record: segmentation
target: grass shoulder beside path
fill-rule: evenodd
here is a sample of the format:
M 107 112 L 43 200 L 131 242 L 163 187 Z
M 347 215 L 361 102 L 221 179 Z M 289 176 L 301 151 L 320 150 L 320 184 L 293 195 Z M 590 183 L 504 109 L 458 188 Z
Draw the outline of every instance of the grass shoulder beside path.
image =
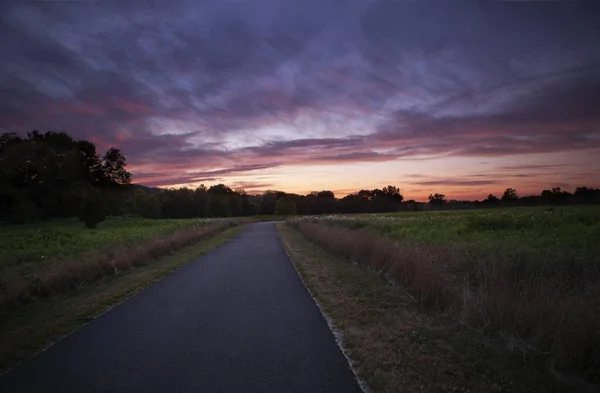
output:
M 441 309 L 456 321 L 481 330 L 494 339 L 501 339 L 505 346 L 541 364 L 548 364 L 555 374 L 579 384 L 600 384 L 600 249 L 596 246 L 600 228 L 600 211 L 595 207 L 579 207 L 574 209 L 558 208 L 549 211 L 533 208 L 510 211 L 471 211 L 434 213 L 416 217 L 404 218 L 393 215 L 375 215 L 359 219 L 350 216 L 300 217 L 287 221 L 306 237 L 328 251 L 369 268 L 381 271 L 406 288 L 425 305 Z
M 10 311 L 3 311 L 0 315 L 0 373 L 41 350 L 57 340 L 107 311 L 112 307 L 156 282 L 207 252 L 228 241 L 243 231 L 245 226 L 241 225 L 229 228 L 209 238 L 204 239 L 193 245 L 156 259 L 149 259 L 142 264 L 133 267 L 114 276 L 109 276 L 96 282 L 88 284 L 71 291 L 39 300 L 22 308 Z
M 415 299 L 403 288 L 391 284 L 377 274 L 329 253 L 307 240 L 301 233 L 285 224 L 276 224 L 283 244 L 306 284 L 343 335 L 343 342 L 355 364 L 356 370 L 374 392 L 570 392 L 575 390 L 556 381 L 541 368 L 524 364 L 522 359 L 510 353 L 495 342 L 476 331 L 459 325 L 441 315 L 423 310 Z

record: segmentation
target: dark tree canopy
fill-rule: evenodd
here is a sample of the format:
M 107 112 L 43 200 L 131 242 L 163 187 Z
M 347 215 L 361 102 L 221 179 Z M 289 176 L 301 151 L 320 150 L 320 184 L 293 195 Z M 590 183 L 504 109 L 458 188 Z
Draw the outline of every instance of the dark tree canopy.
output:
M 131 182 L 131 175 L 126 169 L 126 158 L 118 149 L 112 148 L 107 151 L 102 158 L 97 154 L 95 145 L 88 141 L 77 141 L 64 132 L 51 131 L 44 133 L 32 131 L 23 138 L 13 133 L 0 134 L 0 219 L 12 222 L 28 221 L 32 218 L 48 218 L 66 216 L 77 216 L 85 196 L 90 188 L 107 189 L 117 189 Z
M 101 173 L 103 178 L 103 182 L 107 185 L 125 185 L 131 183 L 131 174 L 125 169 L 126 165 L 126 159 L 119 149 L 115 148 L 110 148 L 104 155 L 102 159 L 102 168 Z
M 430 194 L 428 198 L 430 204 L 434 206 L 441 206 L 445 204 L 446 203 L 446 199 L 445 194 L 437 193 L 433 194 Z
M 500 200 L 493 194 L 489 194 L 483 202 L 492 204 L 495 203 L 496 203 Z
M 501 198 L 502 201 L 517 201 L 519 197 L 518 196 L 517 191 L 513 188 L 507 188 L 504 192 Z
M 86 227 L 91 229 L 96 228 L 98 224 L 106 219 L 105 208 L 101 194 L 95 190 L 91 190 L 86 193 L 80 208 L 79 219 Z
M 294 215 L 297 213 L 296 206 L 292 198 L 288 196 L 282 196 L 277 202 L 275 208 L 275 214 L 280 215 Z

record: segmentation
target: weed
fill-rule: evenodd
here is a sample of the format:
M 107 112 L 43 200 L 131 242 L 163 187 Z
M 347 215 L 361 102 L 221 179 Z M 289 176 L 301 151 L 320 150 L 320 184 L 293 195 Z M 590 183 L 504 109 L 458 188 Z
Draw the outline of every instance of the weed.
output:
M 512 337 L 506 344 L 531 359 L 551 359 L 554 364 L 584 371 L 594 380 L 600 377 L 600 252 L 597 242 L 600 234 L 600 212 L 597 208 L 579 209 L 565 209 L 546 212 L 541 209 L 517 209 L 510 211 L 453 212 L 415 216 L 361 216 L 311 217 L 288 220 L 307 237 L 327 250 L 381 272 L 410 289 L 424 304 L 441 309 L 463 323 L 480 328 L 495 336 Z
M 109 249 L 100 250 L 66 260 L 59 261 L 43 266 L 33 273 L 23 274 L 17 269 L 10 270 L 5 268 L 0 283 L 0 309 L 20 306 L 37 297 L 49 296 L 58 293 L 65 292 L 82 284 L 96 281 L 105 276 L 116 275 L 134 266 L 146 263 L 147 260 L 159 257 L 181 248 L 188 246 L 237 224 L 237 222 L 229 220 L 214 220 L 210 222 L 199 223 L 177 231 L 135 243 L 125 243 Z

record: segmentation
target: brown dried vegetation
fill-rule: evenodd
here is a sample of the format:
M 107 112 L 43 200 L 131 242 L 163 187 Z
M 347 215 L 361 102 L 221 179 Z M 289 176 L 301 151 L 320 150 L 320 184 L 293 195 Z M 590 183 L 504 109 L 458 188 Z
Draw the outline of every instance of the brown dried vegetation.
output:
M 296 227 L 306 237 L 325 249 L 351 261 L 368 267 L 403 285 L 425 305 L 441 310 L 461 323 L 480 328 L 487 333 L 503 339 L 505 345 L 529 360 L 546 361 L 558 377 L 566 368 L 585 372 L 593 381 L 598 382 L 600 374 L 600 296 L 598 283 L 591 281 L 575 286 L 559 274 L 553 277 L 531 275 L 517 279 L 509 274 L 510 270 L 502 269 L 502 257 L 473 263 L 472 257 L 459 248 L 430 245 L 408 239 L 397 241 L 383 237 L 365 229 L 351 229 L 319 222 L 291 220 L 287 222 Z
M 238 225 L 238 221 L 228 220 L 223 220 L 204 225 L 182 229 L 168 235 L 155 238 L 137 243 L 118 246 L 109 250 L 93 252 L 79 258 L 69 260 L 51 265 L 29 276 L 16 275 L 8 278 L 4 277 L 0 287 L 0 310 L 19 307 L 38 297 L 43 297 L 67 291 L 82 284 L 96 281 L 106 276 L 116 275 L 135 266 L 144 264 L 153 259 L 191 245 L 201 240 L 212 236 L 230 227 Z

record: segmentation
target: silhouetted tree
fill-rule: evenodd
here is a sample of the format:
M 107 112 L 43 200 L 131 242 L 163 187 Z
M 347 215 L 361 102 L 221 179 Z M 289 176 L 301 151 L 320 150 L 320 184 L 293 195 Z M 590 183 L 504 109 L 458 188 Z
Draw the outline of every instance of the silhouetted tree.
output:
M 508 202 L 517 201 L 519 197 L 518 196 L 517 191 L 513 188 L 507 188 L 504 192 L 501 198 L 501 201 Z
M 406 210 L 411 211 L 418 211 L 419 209 L 419 203 L 417 202 L 413 199 L 409 200 L 408 200 L 404 203 L 406 207 Z
M 104 155 L 101 163 L 103 175 L 103 180 L 108 185 L 123 185 L 131 183 L 131 174 L 125 169 L 126 165 L 126 159 L 119 149 L 115 148 L 110 148 Z
M 489 194 L 483 201 L 482 203 L 488 205 L 495 205 L 499 204 L 500 200 L 501 199 L 497 198 L 494 194 Z
M 210 187 L 207 189 L 208 194 L 225 195 L 232 195 L 236 193 L 229 187 L 223 184 L 218 184 Z
M 64 216 L 76 216 L 85 194 L 90 187 L 101 189 L 106 200 L 117 206 L 120 198 L 125 196 L 116 190 L 122 190 L 123 185 L 130 183 L 131 175 L 125 169 L 126 163 L 125 158 L 118 149 L 110 149 L 101 160 L 93 143 L 86 141 L 77 141 L 66 133 L 50 131 L 43 134 L 36 130 L 27 134 L 25 138 L 20 137 L 14 133 L 3 133 L 0 137 L 0 218 L 13 218 L 23 214 L 26 222 L 32 215 L 26 214 L 21 206 L 29 206 L 28 211 L 36 210 L 35 218 L 48 218 Z M 111 207 L 109 212 L 114 213 L 117 209 Z M 110 186 L 112 191 L 106 190 Z
M 212 193 L 214 194 L 209 194 L 208 205 L 208 213 L 209 217 L 231 217 L 231 209 L 228 198 L 228 195 L 224 194 L 216 194 Z
M 349 194 L 342 198 L 340 202 L 340 206 L 341 212 L 346 213 L 363 213 L 369 211 L 369 200 L 366 200 L 359 197 L 358 193 L 352 193 L 354 194 Z
M 443 207 L 446 202 L 445 198 L 445 194 L 437 193 L 433 194 L 430 194 L 428 198 L 429 202 L 432 207 L 438 208 Z
M 194 217 L 208 217 L 208 199 L 209 199 L 207 187 L 202 184 L 195 189 L 193 196 L 193 203 Z
M 378 212 L 391 212 L 399 210 L 403 197 L 398 188 L 394 186 L 389 185 L 381 190 L 375 189 L 371 191 L 371 204 L 372 206 L 371 211 Z
M 295 215 L 296 213 L 296 206 L 294 202 L 291 198 L 287 196 L 283 196 L 277 200 L 275 208 L 275 214 L 280 215 Z
M 277 200 L 285 194 L 283 191 L 268 190 L 263 193 L 260 204 L 259 213 L 265 215 L 270 215 L 275 213 L 275 208 Z
M 159 199 L 154 195 L 148 194 L 142 191 L 135 193 L 133 200 L 135 208 L 135 212 L 145 218 L 154 218 L 152 219 L 160 218 L 161 212 L 161 205 Z
M 309 210 L 309 204 L 307 199 L 306 196 L 297 194 L 287 194 L 284 196 L 286 196 L 293 200 L 296 207 L 296 212 L 300 215 L 304 214 L 308 214 Z
M 103 203 L 102 197 L 99 192 L 93 190 L 89 190 L 86 194 L 81 206 L 79 220 L 84 223 L 87 228 L 96 228 L 98 224 L 106 219 L 105 211 L 105 207 Z
M 307 195 L 307 201 L 309 205 L 309 213 L 318 215 L 319 214 L 326 214 L 333 213 L 337 212 L 337 201 L 333 192 L 329 190 L 322 191 L 313 191 Z
M 590 188 L 583 186 L 584 187 L 579 187 L 575 189 L 574 196 L 578 203 L 590 204 L 595 203 L 600 203 L 600 189 Z
M 255 214 L 255 210 L 253 206 L 250 201 L 250 197 L 244 189 L 240 188 L 235 190 L 236 195 L 237 194 L 239 202 L 238 204 L 239 208 L 239 216 L 247 216 Z
M 199 212 L 200 210 L 197 205 L 197 200 L 195 197 L 195 191 L 186 187 L 182 187 L 178 189 L 166 189 L 161 191 L 158 196 L 162 206 L 162 216 L 165 218 L 186 218 L 199 217 Z

